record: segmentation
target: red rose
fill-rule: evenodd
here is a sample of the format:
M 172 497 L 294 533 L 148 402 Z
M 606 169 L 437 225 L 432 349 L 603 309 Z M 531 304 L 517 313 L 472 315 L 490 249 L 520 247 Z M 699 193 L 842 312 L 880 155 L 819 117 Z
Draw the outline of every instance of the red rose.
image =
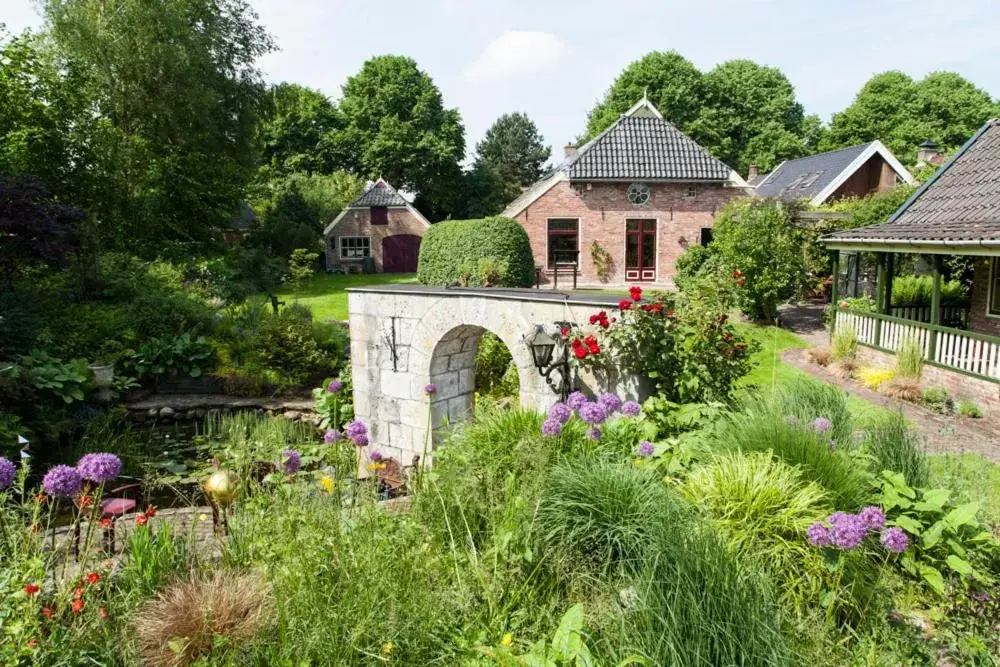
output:
M 568 336 L 570 332 L 569 328 L 562 328 L 561 330 L 561 334 L 564 338 Z
M 628 310 L 631 308 L 631 304 L 632 303 L 627 300 L 623 300 L 619 302 L 619 309 L 625 311 L 623 310 Z
M 574 346 L 573 352 L 577 359 L 583 359 L 587 357 L 588 353 L 587 349 L 581 346 Z
M 660 303 L 655 303 L 651 305 L 651 310 L 655 312 L 659 313 L 663 311 L 663 305 Z
M 574 338 L 571 343 L 571 347 L 575 348 L 574 349 L 578 348 L 582 346 L 582 341 L 578 338 Z
M 29 597 L 33 596 L 38 593 L 40 589 L 38 585 L 33 583 L 25 586 L 24 591 Z
M 589 317 L 589 324 L 593 325 L 599 321 L 599 315 L 595 314 Z
M 643 311 L 647 312 L 651 312 L 653 310 L 652 305 L 653 304 L 643 304 L 641 307 Z
M 641 287 L 637 286 L 633 286 L 629 289 L 629 293 L 633 301 L 637 302 L 641 300 L 642 296 L 642 291 Z

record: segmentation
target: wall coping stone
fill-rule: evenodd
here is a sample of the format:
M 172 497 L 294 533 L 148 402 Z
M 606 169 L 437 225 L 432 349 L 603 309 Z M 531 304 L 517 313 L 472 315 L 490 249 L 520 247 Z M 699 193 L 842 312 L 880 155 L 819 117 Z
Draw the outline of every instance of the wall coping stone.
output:
M 462 297 L 475 296 L 501 300 L 547 302 L 563 302 L 571 304 L 605 307 L 617 307 L 620 301 L 628 295 L 602 294 L 585 291 L 559 291 L 547 289 L 521 288 L 489 288 L 443 287 L 407 284 L 393 284 L 380 286 L 367 286 L 347 288 L 347 293 L 369 293 L 397 295 L 402 294 L 429 296 Z

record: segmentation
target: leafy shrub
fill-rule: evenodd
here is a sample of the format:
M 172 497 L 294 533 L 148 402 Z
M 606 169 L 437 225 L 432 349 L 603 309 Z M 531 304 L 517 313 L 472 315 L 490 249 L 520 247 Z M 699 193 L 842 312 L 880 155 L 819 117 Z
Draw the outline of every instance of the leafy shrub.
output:
M 32 350 L 30 354 L 20 358 L 19 364 L 13 367 L 14 376 L 34 387 L 39 393 L 51 395 L 67 404 L 84 400 L 85 392 L 89 387 L 90 373 L 86 360 L 78 359 L 67 362 L 51 356 L 42 350 Z
M 719 253 L 713 250 L 711 246 L 696 245 L 690 247 L 676 259 L 674 282 L 681 290 L 690 289 L 697 280 L 717 273 L 721 267 L 721 259 Z
M 123 361 L 123 368 L 127 371 L 134 370 L 138 378 L 185 377 L 198 378 L 213 366 L 215 354 L 214 349 L 204 337 L 192 338 L 190 334 L 186 333 L 175 337 L 151 339 L 142 344 L 135 354 Z
M 878 415 L 866 431 L 863 441 L 864 450 L 874 459 L 876 471 L 887 470 L 902 474 L 908 485 L 916 487 L 928 484 L 929 468 L 927 457 L 918 436 L 909 426 L 902 412 L 896 411 Z
M 469 285 L 483 284 L 479 269 L 481 260 L 486 259 L 495 262 L 488 271 L 484 271 L 493 286 L 516 287 L 530 287 L 534 282 L 534 261 L 527 233 L 521 225 L 509 218 L 492 217 L 478 220 L 447 221 L 433 225 L 425 234 L 421 244 L 418 268 L 418 279 L 424 284 L 445 286 L 460 284 L 464 265 L 468 274 L 465 278 Z
M 858 379 L 864 387 L 873 390 L 878 390 L 880 386 L 894 378 L 896 374 L 893 369 L 870 367 L 865 367 L 858 370 L 856 374 Z
M 476 390 L 486 393 L 491 393 L 500 387 L 512 362 L 512 356 L 506 346 L 496 335 L 485 331 L 478 346 L 475 363 L 476 371 Z
M 836 329 L 831 340 L 831 354 L 834 361 L 841 361 L 845 359 L 852 359 L 856 356 L 858 345 L 857 333 L 853 326 L 844 326 Z
M 920 379 L 924 359 L 923 348 L 917 340 L 911 337 L 907 337 L 896 352 L 896 366 L 895 368 L 896 376 L 908 379 Z
M 895 278 L 892 283 L 892 296 L 893 306 L 928 306 L 932 302 L 933 284 L 932 276 L 900 276 Z M 941 281 L 941 304 L 946 305 L 960 305 L 968 302 L 968 287 L 957 280 Z
M 926 582 L 936 592 L 943 594 L 946 589 L 946 579 L 957 578 L 965 584 L 987 585 L 1000 575 L 1000 542 L 975 519 L 980 506 L 975 502 L 958 505 L 951 502 L 951 492 L 946 489 L 924 489 L 911 487 L 900 473 L 883 471 L 880 481 L 880 503 L 886 512 L 889 524 L 901 528 L 913 537 L 912 546 L 901 559 L 901 566 L 911 575 Z
M 934 411 L 943 414 L 950 414 L 954 412 L 955 406 L 953 397 L 946 389 L 937 387 L 926 388 L 923 394 L 922 400 L 925 406 Z
M 613 269 L 613 260 L 609 252 L 595 240 L 591 242 L 590 251 L 590 256 L 595 268 L 595 272 L 601 282 L 606 282 L 610 279 Z
M 777 200 L 737 199 L 727 204 L 717 215 L 713 226 L 714 234 L 712 248 L 718 252 L 727 271 L 741 271 L 745 280 L 744 286 L 736 292 L 736 305 L 755 319 L 773 320 L 778 316 L 777 307 L 796 293 L 804 274 L 801 236 L 792 222 L 793 208 Z
M 958 403 L 957 410 L 958 414 L 964 417 L 973 418 L 982 418 L 982 412 L 977 403 L 970 399 L 963 399 Z

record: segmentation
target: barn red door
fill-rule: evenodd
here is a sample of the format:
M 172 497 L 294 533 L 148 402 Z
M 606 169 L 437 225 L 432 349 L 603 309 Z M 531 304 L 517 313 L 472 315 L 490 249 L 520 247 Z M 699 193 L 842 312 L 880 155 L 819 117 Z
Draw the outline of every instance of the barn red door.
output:
M 419 250 L 422 237 L 415 235 L 394 235 L 383 238 L 382 243 L 383 272 L 392 273 L 414 273 L 417 269 Z

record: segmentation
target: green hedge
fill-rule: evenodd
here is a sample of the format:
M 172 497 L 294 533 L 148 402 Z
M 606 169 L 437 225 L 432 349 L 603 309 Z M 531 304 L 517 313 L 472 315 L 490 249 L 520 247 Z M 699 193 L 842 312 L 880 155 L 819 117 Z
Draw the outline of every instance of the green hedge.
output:
M 447 221 L 434 224 L 424 235 L 420 249 L 418 271 L 418 279 L 423 284 L 444 286 L 457 285 L 479 286 L 530 287 L 534 282 L 534 261 L 527 233 L 517 221 L 504 217 L 490 217 L 482 219 Z

